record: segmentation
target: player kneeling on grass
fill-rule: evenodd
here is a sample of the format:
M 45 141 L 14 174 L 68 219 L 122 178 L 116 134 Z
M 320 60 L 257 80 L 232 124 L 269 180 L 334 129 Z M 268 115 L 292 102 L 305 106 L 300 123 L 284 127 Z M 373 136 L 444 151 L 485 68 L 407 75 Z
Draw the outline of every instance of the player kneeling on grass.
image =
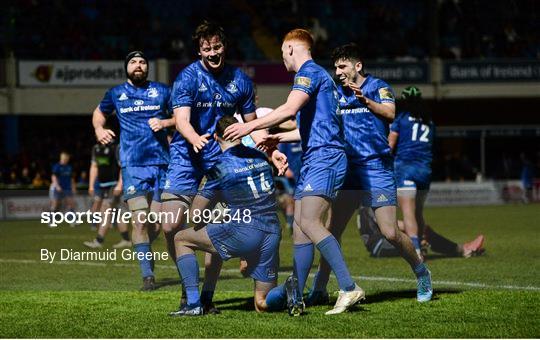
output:
M 255 149 L 242 145 L 240 140 L 230 142 L 223 139 L 223 133 L 227 127 L 238 122 L 233 116 L 225 116 L 218 121 L 214 137 L 219 143 L 222 153 L 207 175 L 207 181 L 192 203 L 191 211 L 203 211 L 209 207 L 211 202 L 218 199 L 228 205 L 228 213 L 223 215 L 222 223 L 211 223 L 205 226 L 203 220 L 197 227 L 183 230 L 176 234 L 175 241 L 177 258 L 176 263 L 182 277 L 182 282 L 187 294 L 187 304 L 168 315 L 175 316 L 196 316 L 204 314 L 199 287 L 199 268 L 195 254 L 195 250 L 217 254 L 224 260 L 240 257 L 246 260 L 248 265 L 247 272 L 255 281 L 255 309 L 260 312 L 269 310 L 265 297 L 271 289 L 276 286 L 279 261 L 278 255 L 281 232 L 277 214 L 272 170 L 266 155 Z

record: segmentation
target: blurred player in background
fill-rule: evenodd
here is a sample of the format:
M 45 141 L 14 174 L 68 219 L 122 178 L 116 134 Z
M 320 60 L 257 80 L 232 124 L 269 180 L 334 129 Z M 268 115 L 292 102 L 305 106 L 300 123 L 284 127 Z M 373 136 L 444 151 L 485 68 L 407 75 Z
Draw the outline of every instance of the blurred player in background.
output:
M 472 241 L 461 244 L 456 243 L 446 238 L 437 232 L 429 225 L 425 224 L 422 237 L 422 249 L 424 256 L 427 254 L 428 250 L 448 256 L 469 258 L 469 257 L 483 254 L 485 250 L 483 246 L 484 240 L 484 235 L 479 235 Z M 372 209 L 369 207 L 360 207 L 357 219 L 357 227 L 366 248 L 372 257 L 391 257 L 400 256 L 399 252 L 384 236 L 381 232 Z M 405 233 L 405 226 L 403 220 L 398 220 L 398 228 Z
M 227 205 L 232 221 L 219 223 L 202 224 L 198 227 L 186 229 L 176 234 L 177 265 L 182 275 L 183 283 L 187 293 L 187 304 L 168 315 L 175 316 L 193 316 L 202 315 L 204 311 L 199 292 L 199 270 L 194 251 L 201 250 L 215 254 L 225 261 L 235 257 L 243 257 L 247 263 L 246 274 L 254 279 L 255 290 L 254 303 L 256 311 L 266 311 L 269 307 L 265 301 L 269 290 L 276 286 L 279 263 L 279 245 L 281 234 L 275 201 L 272 169 L 265 154 L 257 150 L 241 144 L 240 140 L 229 142 L 222 137 L 227 127 L 237 122 L 233 116 L 224 116 L 218 121 L 215 131 L 215 137 L 222 151 L 214 165 L 206 175 L 207 180 L 199 193 L 194 199 L 191 210 L 205 211 L 215 199 L 222 201 Z
M 174 125 L 174 118 L 170 117 L 169 108 L 170 88 L 164 84 L 147 80 L 148 74 L 148 60 L 142 51 L 133 51 L 126 56 L 124 64 L 128 80 L 124 83 L 109 89 L 93 114 L 93 124 L 98 142 L 105 145 L 111 142 L 116 136 L 112 130 L 104 128 L 107 116 L 115 112 L 118 117 L 120 125 L 120 162 L 122 166 L 123 193 L 129 207 L 133 214 L 133 224 L 132 239 L 135 252 L 150 255 L 151 251 L 151 240 L 147 228 L 158 229 L 159 225 L 151 225 L 144 222 L 150 210 L 159 212 L 161 209 L 160 194 L 164 184 L 166 167 L 169 161 L 169 153 L 166 128 Z M 152 262 L 145 256 L 140 256 L 139 263 L 143 280 L 143 290 L 155 290 L 155 281 Z
M 94 150 L 95 146 L 93 146 L 91 152 L 91 160 L 89 172 L 88 194 L 91 200 L 91 204 L 90 211 L 92 213 L 101 211 L 101 206 L 103 201 L 99 185 L 98 177 L 97 172 L 98 172 L 98 168 L 94 161 Z M 91 230 L 98 230 L 99 224 L 92 221 L 91 224 Z
M 347 44 L 334 49 L 332 56 L 337 76 L 342 83 L 338 87 L 340 112 L 343 120 L 348 166 L 345 183 L 334 204 L 336 213 L 332 215 L 330 226 L 333 234 L 339 239 L 350 219 L 359 205 L 372 207 L 382 233 L 400 252 L 403 257 L 410 265 L 417 278 L 417 301 L 422 302 L 428 301 L 432 298 L 431 274 L 421 259 L 416 253 L 410 238 L 398 229 L 396 214 L 396 191 L 391 150 L 388 144 L 388 125 L 395 117 L 395 101 L 392 89 L 387 83 L 364 72 L 360 48 L 354 44 Z M 312 290 L 306 302 L 311 305 L 328 302 L 326 287 L 329 277 L 329 266 L 321 259 L 319 271 L 315 277 Z
M 296 73 L 293 87 L 286 102 L 264 117 L 244 124 L 235 124 L 227 128 L 225 138 L 237 139 L 259 129 L 270 128 L 297 115 L 299 129 L 274 135 L 273 143 L 277 137 L 279 142 L 296 142 L 301 140 L 303 149 L 302 166 L 294 197 L 296 201 L 293 237 L 294 247 L 294 274 L 287 279 L 286 283 L 273 289 L 266 300 L 270 305 L 287 303 L 290 315 L 299 315 L 303 313 L 304 305 L 302 294 L 314 258 L 314 244 L 329 263 L 337 278 L 340 289 L 340 293 L 335 306 L 328 314 L 342 313 L 363 298 L 365 293 L 353 280 L 346 265 L 338 242 L 326 227 L 326 216 L 332 212 L 331 204 L 343 182 L 347 165 L 341 126 L 338 116 L 338 98 L 335 84 L 326 71 L 312 60 L 311 51 L 313 40 L 309 32 L 302 29 L 295 29 L 286 34 L 282 46 L 283 61 L 287 70 Z
M 100 144 L 96 144 L 92 150 L 92 156 L 90 172 L 90 187 L 93 187 L 94 183 L 98 182 L 99 191 L 95 192 L 95 196 L 99 198 L 100 206 L 100 210 L 103 218 L 107 217 L 104 213 L 109 209 L 121 209 L 122 183 L 119 160 L 119 146 L 115 139 L 106 145 Z M 106 233 L 112 224 L 110 219 L 113 217 L 109 217 L 99 225 L 97 235 L 94 240 L 84 242 L 84 245 L 91 248 L 102 248 Z M 132 246 L 129 235 L 127 224 L 120 222 L 117 224 L 122 240 L 112 246 L 114 248 L 124 248 Z
M 169 244 L 174 241 L 174 235 L 183 228 L 184 213 L 189 207 L 205 174 L 213 167 L 221 153 L 218 143 L 210 137 L 215 133 L 216 122 L 223 116 L 233 116 L 236 112 L 246 121 L 256 119 L 253 88 L 251 80 L 238 68 L 225 63 L 227 40 L 223 28 L 215 23 L 205 21 L 197 27 L 193 37 L 194 44 L 198 47 L 199 60 L 194 62 L 181 71 L 173 85 L 171 101 L 175 116 L 177 130 L 171 142 L 171 158 L 166 177 L 166 181 L 162 196 L 164 212 L 172 212 L 181 218 L 163 224 L 164 233 Z M 283 171 L 286 169 L 286 158 L 278 151 L 274 150 L 270 152 L 274 164 Z M 214 272 L 207 271 L 205 276 L 218 278 L 220 266 L 210 264 L 212 260 L 221 263 L 221 259 L 217 255 L 207 261 L 207 268 L 213 268 Z M 203 304 L 209 305 L 213 295 L 214 287 L 204 285 Z M 254 134 L 250 136 L 256 141 L 261 139 Z M 213 278 L 204 282 L 216 282 Z M 181 298 L 180 305 L 184 304 L 185 300 Z
M 54 212 L 59 211 L 62 204 L 65 210 L 73 212 L 75 207 L 74 195 L 76 192 L 76 186 L 72 166 L 69 164 L 70 156 L 66 151 L 61 151 L 59 162 L 54 164 L 52 168 L 51 183 L 49 191 L 49 195 L 51 203 L 51 210 Z M 53 227 L 55 226 L 52 222 L 49 226 Z M 72 222 L 71 226 L 75 226 L 76 224 Z
M 101 206 L 103 201 L 99 185 L 99 181 L 97 179 L 97 166 L 94 166 L 92 160 L 89 171 L 89 177 L 88 194 L 90 198 L 92 203 L 91 202 L 90 212 L 94 213 L 95 212 L 101 212 Z M 91 230 L 98 230 L 98 223 L 91 222 Z M 93 161 L 93 155 L 92 158 Z
M 421 256 L 421 237 L 425 224 L 423 216 L 423 209 L 429 190 L 431 179 L 431 168 L 435 127 L 430 113 L 424 104 L 420 89 L 414 86 L 409 86 L 403 90 L 401 96 L 402 100 L 400 112 L 390 127 L 391 131 L 388 138 L 389 145 L 395 155 L 394 165 L 399 205 L 403 214 L 403 220 L 406 233 L 411 239 L 419 256 Z

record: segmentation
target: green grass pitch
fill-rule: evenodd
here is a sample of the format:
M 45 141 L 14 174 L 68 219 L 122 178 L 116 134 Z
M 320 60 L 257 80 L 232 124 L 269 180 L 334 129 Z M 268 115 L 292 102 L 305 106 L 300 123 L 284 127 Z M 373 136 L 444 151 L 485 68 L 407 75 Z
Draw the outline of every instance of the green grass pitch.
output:
M 34 221 L 0 221 L 0 337 L 80 337 L 175 338 L 194 337 L 279 338 L 416 337 L 503 337 L 540 338 L 540 205 L 512 205 L 507 206 L 459 208 L 427 208 L 426 219 L 439 233 L 462 243 L 479 233 L 485 234 L 487 253 L 483 256 L 469 259 L 428 256 L 428 265 L 433 274 L 435 297 L 430 303 L 420 304 L 415 301 L 415 281 L 410 269 L 402 259 L 372 259 L 368 255 L 351 220 L 343 240 L 343 250 L 352 273 L 367 293 L 367 300 L 346 314 L 331 316 L 323 315 L 331 306 L 309 308 L 303 317 L 291 318 L 285 313 L 258 314 L 252 310 L 252 280 L 242 278 L 238 271 L 238 260 L 232 260 L 225 264 L 214 299 L 223 314 L 196 318 L 169 318 L 166 313 L 177 308 L 180 288 L 175 268 L 170 260 L 158 262 L 156 273 L 160 289 L 149 293 L 138 292 L 141 284 L 137 263 L 133 261 L 99 262 L 56 262 L 52 264 L 41 262 L 39 250 L 45 248 L 56 251 L 62 248 L 84 250 L 82 242 L 95 236 L 86 225 L 75 228 L 64 225 L 51 229 Z M 291 270 L 291 238 L 284 232 L 281 248 L 280 283 Z M 120 238 L 113 230 L 105 242 L 109 247 Z M 154 245 L 154 250 L 165 251 L 164 240 L 161 236 Z M 337 290 L 336 282 L 332 276 L 330 290 Z

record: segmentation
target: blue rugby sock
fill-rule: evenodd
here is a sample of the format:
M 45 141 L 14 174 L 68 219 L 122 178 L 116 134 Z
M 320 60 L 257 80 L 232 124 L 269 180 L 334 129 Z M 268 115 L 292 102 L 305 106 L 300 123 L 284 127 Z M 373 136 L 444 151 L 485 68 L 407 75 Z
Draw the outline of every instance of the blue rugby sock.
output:
M 339 286 L 341 290 L 346 291 L 352 291 L 355 287 L 355 283 L 350 274 L 346 265 L 338 242 L 333 235 L 330 235 L 324 239 L 317 244 L 317 247 L 332 269 L 336 277 Z
M 181 274 L 183 286 L 186 290 L 187 300 L 188 305 L 193 306 L 197 306 L 201 305 L 200 298 L 199 289 L 199 269 L 196 257 L 194 254 L 187 254 L 177 258 L 176 263 L 179 270 Z
M 414 236 L 410 237 L 415 249 L 418 250 L 420 250 L 420 241 L 418 237 L 417 236 Z
M 303 244 L 294 244 L 293 265 L 293 272 L 296 277 L 298 281 L 298 286 L 300 294 L 302 294 L 313 262 L 314 254 L 314 247 L 313 243 L 307 243 Z
M 139 263 L 141 271 L 141 274 L 143 278 L 151 276 L 155 276 L 154 275 L 151 262 L 146 255 L 148 253 L 151 253 L 151 247 L 149 243 L 140 243 L 138 244 L 134 244 L 134 249 L 137 254 L 141 253 L 145 254 L 145 256 L 140 255 L 140 258 L 138 254 L 137 257 L 139 259 Z
M 412 268 L 417 278 L 423 276 L 423 275 L 427 275 L 428 271 L 428 270 L 424 263 L 423 262 L 417 265 L 417 266 Z

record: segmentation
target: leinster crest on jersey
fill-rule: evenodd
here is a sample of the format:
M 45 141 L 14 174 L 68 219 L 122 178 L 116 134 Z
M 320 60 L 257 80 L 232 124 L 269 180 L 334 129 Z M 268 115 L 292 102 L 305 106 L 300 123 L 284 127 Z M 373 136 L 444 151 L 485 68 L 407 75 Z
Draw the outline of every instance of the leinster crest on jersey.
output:
M 236 93 L 238 90 L 236 85 L 234 81 L 232 81 L 226 86 L 226 90 L 230 93 Z
M 159 94 L 156 88 L 154 88 L 152 87 L 148 89 L 148 97 L 153 98 L 158 97 L 159 95 Z

